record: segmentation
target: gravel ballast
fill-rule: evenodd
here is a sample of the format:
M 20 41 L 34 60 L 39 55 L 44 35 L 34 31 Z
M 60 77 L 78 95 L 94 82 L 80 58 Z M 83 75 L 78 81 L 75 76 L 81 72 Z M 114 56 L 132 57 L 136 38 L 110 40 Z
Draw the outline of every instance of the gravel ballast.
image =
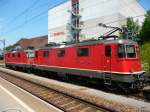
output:
M 115 95 L 110 93 L 106 93 L 99 90 L 92 89 L 85 87 L 75 85 L 62 82 L 57 81 L 55 80 L 44 78 L 37 76 L 25 73 L 20 72 L 7 69 L 3 68 L 0 68 L 0 71 L 3 72 L 19 77 L 23 78 L 25 79 L 39 84 L 53 89 L 75 97 L 86 101 L 97 105 L 98 106 L 105 107 L 103 108 L 108 108 L 113 111 L 118 112 L 150 112 L 150 103 L 144 102 L 129 98 L 124 97 L 119 95 Z

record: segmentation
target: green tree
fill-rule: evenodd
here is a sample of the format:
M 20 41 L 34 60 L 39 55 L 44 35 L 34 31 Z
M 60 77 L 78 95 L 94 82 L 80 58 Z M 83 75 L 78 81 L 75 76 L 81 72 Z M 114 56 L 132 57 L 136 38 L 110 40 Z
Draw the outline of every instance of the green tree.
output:
M 140 26 L 138 20 L 134 21 L 135 20 L 131 17 L 129 17 L 128 16 L 127 21 L 126 25 L 127 23 L 127 28 L 129 31 L 130 33 L 131 31 L 131 35 L 129 36 L 132 36 L 134 40 L 139 40 L 138 35 L 140 31 Z
M 130 33 L 130 35 L 128 36 L 133 36 L 133 38 L 134 40 L 138 40 L 137 36 L 138 38 L 137 34 L 138 35 L 140 31 L 140 26 L 138 20 L 135 21 L 132 17 L 128 17 L 126 23 L 126 25 L 123 25 L 122 28 L 127 28 Z M 121 37 L 126 39 L 127 37 L 127 35 L 123 33 L 122 35 L 121 33 Z M 128 37 L 128 38 L 129 38 L 129 37 Z
M 150 42 L 145 42 L 144 44 L 140 45 L 140 51 L 142 59 L 143 66 L 144 70 L 149 74 L 150 77 L 150 48 L 149 50 L 150 46 Z
M 6 47 L 5 50 L 7 51 L 11 51 L 14 47 L 14 45 L 10 45 Z
M 130 32 L 134 32 L 138 34 L 140 30 L 140 26 L 138 20 L 134 21 L 132 17 L 128 17 L 130 18 L 127 18 L 127 27 Z
M 148 11 L 147 12 L 145 16 L 145 19 L 142 26 L 139 37 L 140 39 L 140 43 L 142 44 L 146 42 L 149 42 L 150 40 L 150 10 Z

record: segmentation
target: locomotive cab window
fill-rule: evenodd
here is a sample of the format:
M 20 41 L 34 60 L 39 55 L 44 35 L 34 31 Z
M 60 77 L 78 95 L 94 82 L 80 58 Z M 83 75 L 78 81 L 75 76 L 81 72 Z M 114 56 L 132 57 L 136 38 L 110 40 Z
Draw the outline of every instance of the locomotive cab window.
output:
M 7 57 L 9 58 L 10 57 L 10 53 L 8 53 Z
M 18 53 L 18 57 L 21 57 L 21 55 L 22 54 Z
M 12 57 L 15 57 L 15 54 L 13 52 Z
M 136 53 L 135 46 L 133 45 L 126 45 L 126 50 L 128 59 L 129 58 L 136 58 Z
M 57 50 L 57 56 L 60 57 L 64 57 L 65 55 L 65 50 L 64 49 L 62 50 Z
M 77 51 L 77 56 L 89 56 L 89 49 L 87 48 L 78 48 Z
M 105 46 L 105 55 L 106 57 L 110 57 L 111 55 L 111 46 Z
M 44 57 L 48 57 L 49 55 L 49 51 L 44 51 L 43 54 Z
M 125 45 L 121 44 L 119 44 L 118 47 L 118 58 L 125 58 L 126 56 L 125 49 Z

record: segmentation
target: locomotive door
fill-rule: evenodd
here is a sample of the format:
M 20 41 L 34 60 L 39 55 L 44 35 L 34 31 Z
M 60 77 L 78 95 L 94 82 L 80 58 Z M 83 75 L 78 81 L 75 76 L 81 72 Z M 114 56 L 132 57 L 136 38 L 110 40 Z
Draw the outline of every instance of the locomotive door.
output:
M 105 51 L 104 56 L 104 61 L 103 65 L 104 69 L 103 67 L 104 71 L 111 72 L 111 46 L 110 45 L 106 45 L 104 49 L 104 53 Z

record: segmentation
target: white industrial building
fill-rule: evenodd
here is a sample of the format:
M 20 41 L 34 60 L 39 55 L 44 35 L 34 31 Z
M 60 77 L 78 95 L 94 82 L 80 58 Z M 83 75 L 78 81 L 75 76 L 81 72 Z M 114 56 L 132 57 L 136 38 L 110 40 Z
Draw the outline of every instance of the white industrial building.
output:
M 98 23 L 103 23 L 109 25 L 120 27 L 126 23 L 126 18 L 129 17 L 134 17 L 134 18 L 139 20 L 139 21 L 141 24 L 145 16 L 139 16 L 145 14 L 145 11 L 143 7 L 139 4 L 137 0 L 79 0 L 79 14 L 81 15 L 80 22 L 80 28 L 82 29 L 80 33 L 80 40 L 90 39 L 92 38 L 96 38 L 105 33 L 109 29 L 103 28 L 98 26 Z M 54 42 L 58 43 L 61 42 L 70 41 L 72 38 L 70 34 L 68 29 L 69 29 L 68 23 L 70 23 L 71 16 L 70 12 L 72 8 L 71 7 L 71 0 L 68 1 L 63 3 L 51 9 L 49 9 L 48 14 L 48 41 L 50 42 Z

